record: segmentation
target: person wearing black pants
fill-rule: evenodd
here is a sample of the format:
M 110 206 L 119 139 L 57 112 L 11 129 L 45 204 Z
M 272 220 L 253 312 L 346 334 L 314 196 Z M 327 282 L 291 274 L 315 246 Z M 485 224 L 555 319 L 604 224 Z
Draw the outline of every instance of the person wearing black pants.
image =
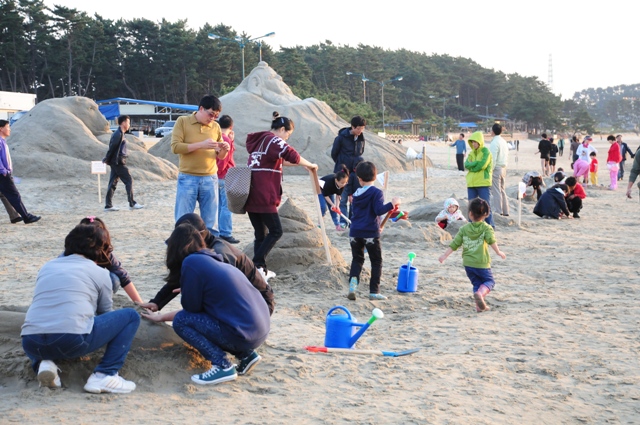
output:
M 293 121 L 274 112 L 270 131 L 264 131 L 248 134 L 246 142 L 246 146 L 249 156 L 247 163 L 251 171 L 251 188 L 244 208 L 254 229 L 254 252 L 253 263 L 266 280 L 276 276 L 275 272 L 267 268 L 266 258 L 283 233 L 278 212 L 282 194 L 282 172 L 283 164 L 304 166 L 310 171 L 316 171 L 318 166 L 306 160 L 292 147 L 285 142 L 295 129 Z
M 253 261 L 256 267 L 264 270 L 268 270 L 266 266 L 266 258 L 277 242 L 283 236 L 283 231 L 278 213 L 255 213 L 249 212 L 248 215 L 254 231 L 254 254 Z
M 130 120 L 129 116 L 123 115 L 118 118 L 119 127 L 113 134 L 110 141 L 108 152 L 102 162 L 108 164 L 111 170 L 107 191 L 105 203 L 105 211 L 116 211 L 120 209 L 113 206 L 112 199 L 118 182 L 120 178 L 125 185 L 130 210 L 131 209 L 141 209 L 143 206 L 135 202 L 133 195 L 133 183 L 132 178 L 126 164 L 127 151 L 125 133 L 130 129 Z
M 22 201 L 21 196 L 14 182 L 12 175 L 12 170 L 13 172 L 11 157 L 6 141 L 11 132 L 9 122 L 5 120 L 0 120 L 0 194 L 2 194 L 10 205 L 19 215 L 22 221 L 26 224 L 37 222 L 41 217 L 28 213 Z M 11 218 L 12 223 L 18 222 L 17 217 L 11 217 L 11 211 L 7 208 Z

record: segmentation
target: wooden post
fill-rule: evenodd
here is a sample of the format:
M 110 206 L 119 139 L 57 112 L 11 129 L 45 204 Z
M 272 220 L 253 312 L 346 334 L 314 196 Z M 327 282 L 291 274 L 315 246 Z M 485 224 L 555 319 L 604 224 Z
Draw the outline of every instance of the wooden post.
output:
M 423 198 L 426 198 L 427 194 L 427 163 L 426 149 L 426 145 L 423 144 L 422 149 L 422 156 L 423 178 Z
M 327 262 L 332 266 L 331 254 L 330 256 L 329 244 L 324 224 L 320 203 L 318 197 L 321 193 L 321 190 L 317 173 L 317 170 L 311 170 L 309 172 L 311 179 L 312 187 L 312 191 L 314 195 L 314 203 L 315 203 L 323 241 Z

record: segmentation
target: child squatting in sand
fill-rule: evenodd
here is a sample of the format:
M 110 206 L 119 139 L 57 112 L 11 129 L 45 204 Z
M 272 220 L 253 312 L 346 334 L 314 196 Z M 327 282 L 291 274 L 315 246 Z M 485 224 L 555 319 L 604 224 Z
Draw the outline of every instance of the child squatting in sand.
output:
M 475 198 L 469 204 L 469 223 L 461 227 L 449 247 L 439 259 L 440 263 L 444 262 L 450 254 L 461 246 L 463 247 L 462 258 L 466 273 L 473 285 L 474 297 L 477 313 L 489 310 L 484 299 L 493 288 L 495 283 L 490 266 L 491 260 L 488 249 L 488 244 L 503 260 L 507 256 L 499 250 L 493 228 L 483 220 L 489 215 L 489 204 L 481 198 Z

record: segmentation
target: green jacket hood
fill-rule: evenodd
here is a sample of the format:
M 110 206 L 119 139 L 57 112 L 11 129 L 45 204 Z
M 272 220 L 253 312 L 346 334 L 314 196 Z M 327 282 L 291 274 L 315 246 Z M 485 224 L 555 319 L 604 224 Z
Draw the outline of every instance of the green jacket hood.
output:
M 475 141 L 479 143 L 479 148 L 477 149 L 481 149 L 484 145 L 484 137 L 482 131 L 478 131 L 473 133 L 469 136 L 468 141 L 469 146 L 473 149 L 473 147 L 471 144 L 472 141 Z

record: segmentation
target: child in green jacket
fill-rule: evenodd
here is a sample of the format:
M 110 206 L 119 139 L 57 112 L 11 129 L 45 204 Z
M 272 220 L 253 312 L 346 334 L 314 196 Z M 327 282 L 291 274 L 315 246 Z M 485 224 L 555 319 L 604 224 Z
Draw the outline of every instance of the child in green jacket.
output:
M 481 198 L 475 198 L 469 204 L 469 223 L 461 227 L 445 253 L 438 258 L 442 264 L 450 254 L 461 246 L 463 247 L 462 257 L 465 270 L 473 286 L 474 296 L 477 313 L 489 310 L 484 298 L 493 288 L 495 283 L 490 266 L 491 260 L 488 249 L 489 245 L 503 260 L 507 256 L 499 250 L 493 228 L 483 220 L 489 215 L 489 204 Z

